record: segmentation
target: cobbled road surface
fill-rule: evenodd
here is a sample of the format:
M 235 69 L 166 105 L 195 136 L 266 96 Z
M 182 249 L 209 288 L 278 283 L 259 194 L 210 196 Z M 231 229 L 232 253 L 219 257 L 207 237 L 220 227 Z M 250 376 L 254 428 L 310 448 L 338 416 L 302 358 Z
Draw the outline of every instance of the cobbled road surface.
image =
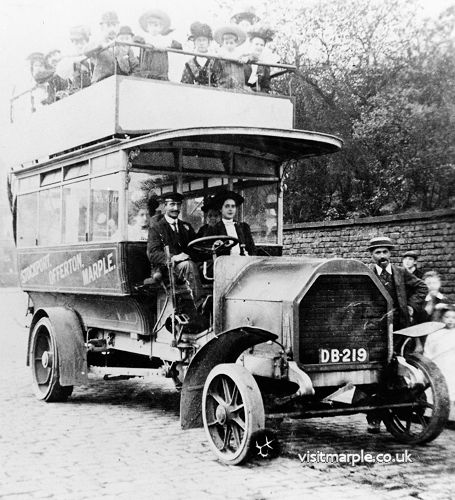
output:
M 221 464 L 210 451 L 203 429 L 181 430 L 178 417 L 179 397 L 170 381 L 157 377 L 147 381 L 136 379 L 118 381 L 90 380 L 89 386 L 77 387 L 68 402 L 47 404 L 36 400 L 32 393 L 29 370 L 25 365 L 27 334 L 25 314 L 26 296 L 16 289 L 1 289 L 0 294 L 0 499 L 31 499 L 86 500 L 111 499 L 221 499 L 351 499 L 455 499 L 455 430 L 447 429 L 432 444 L 408 449 L 413 463 L 365 464 L 304 463 L 298 458 L 306 453 L 403 453 L 407 450 L 385 431 L 376 436 L 367 435 L 364 415 L 300 421 L 283 421 L 277 432 L 282 448 L 279 458 L 265 461 L 256 460 L 243 466 L 232 467 Z

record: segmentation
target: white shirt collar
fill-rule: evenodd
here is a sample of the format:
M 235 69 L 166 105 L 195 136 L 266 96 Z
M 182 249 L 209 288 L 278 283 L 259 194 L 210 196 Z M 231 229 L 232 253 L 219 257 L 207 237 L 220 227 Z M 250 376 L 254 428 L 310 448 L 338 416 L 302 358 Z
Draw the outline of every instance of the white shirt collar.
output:
M 440 292 L 438 292 L 432 297 L 430 293 L 428 294 L 427 295 L 425 301 L 429 301 L 433 299 L 431 298 L 436 298 L 440 300 L 444 300 L 444 295 Z
M 167 222 L 172 226 L 174 227 L 178 220 L 179 219 L 174 219 L 165 214 L 164 217 Z
M 375 263 L 375 267 L 378 275 L 382 275 L 381 274 L 383 270 L 384 269 L 376 264 Z M 392 268 L 390 263 L 386 266 L 385 270 L 390 274 L 392 274 Z
M 232 219 L 228 220 L 223 218 L 222 220 L 225 225 L 234 225 L 235 223 L 236 222 Z

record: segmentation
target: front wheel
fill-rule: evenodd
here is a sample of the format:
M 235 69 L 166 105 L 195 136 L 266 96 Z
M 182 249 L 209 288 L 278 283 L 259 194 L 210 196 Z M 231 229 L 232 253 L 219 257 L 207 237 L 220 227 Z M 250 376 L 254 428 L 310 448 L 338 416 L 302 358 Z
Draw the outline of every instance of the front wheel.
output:
M 422 387 L 411 390 L 407 398 L 411 402 L 418 404 L 411 408 L 391 408 L 386 410 L 383 419 L 387 429 L 398 441 L 408 444 L 423 444 L 436 438 L 443 430 L 448 420 L 450 409 L 450 400 L 447 385 L 444 377 L 437 365 L 432 361 L 422 355 L 414 354 L 405 358 L 408 363 L 421 371 L 425 382 Z
M 32 380 L 34 393 L 38 399 L 50 402 L 66 401 L 72 392 L 74 386 L 61 386 L 59 382 L 58 355 L 55 335 L 51 321 L 47 317 L 43 317 L 35 325 L 32 332 L 30 347 L 30 362 L 32 373 Z
M 203 392 L 203 422 L 210 445 L 216 456 L 222 461 L 228 464 L 236 465 L 245 461 L 254 447 L 254 439 L 265 427 L 265 413 L 261 394 L 258 385 L 249 371 L 237 364 L 221 364 L 214 367 L 207 378 Z

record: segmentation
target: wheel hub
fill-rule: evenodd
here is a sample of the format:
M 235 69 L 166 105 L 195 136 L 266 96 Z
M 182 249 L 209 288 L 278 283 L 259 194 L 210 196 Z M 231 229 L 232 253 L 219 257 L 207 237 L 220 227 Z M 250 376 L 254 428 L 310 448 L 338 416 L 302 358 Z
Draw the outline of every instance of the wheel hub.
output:
M 44 368 L 48 368 L 50 365 L 52 361 L 52 353 L 48 351 L 44 351 L 42 355 L 41 361 L 42 365 Z
M 216 416 L 217 421 L 220 425 L 224 425 L 226 422 L 228 418 L 228 414 L 227 410 L 224 406 L 220 405 L 219 405 L 216 410 L 215 416 Z

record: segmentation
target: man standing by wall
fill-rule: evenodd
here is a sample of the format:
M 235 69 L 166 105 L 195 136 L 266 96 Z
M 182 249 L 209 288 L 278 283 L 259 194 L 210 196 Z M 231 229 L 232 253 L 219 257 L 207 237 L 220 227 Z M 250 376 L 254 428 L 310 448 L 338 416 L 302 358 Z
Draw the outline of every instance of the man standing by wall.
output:
M 378 277 L 392 298 L 393 304 L 393 330 L 396 331 L 411 325 L 415 317 L 421 315 L 425 299 L 428 289 L 424 282 L 405 269 L 396 265 L 390 263 L 391 251 L 394 246 L 390 238 L 381 236 L 370 239 L 368 248 L 373 262 L 370 266 L 372 270 Z M 380 417 L 375 411 L 367 413 L 368 432 L 375 434 L 380 432 Z
M 424 282 L 403 268 L 390 263 L 391 251 L 394 246 L 391 240 L 383 236 L 371 238 L 368 246 L 373 262 L 370 267 L 380 279 L 392 298 L 394 307 L 393 312 L 393 327 L 394 331 L 410 326 L 417 314 L 421 313 L 428 290 Z

